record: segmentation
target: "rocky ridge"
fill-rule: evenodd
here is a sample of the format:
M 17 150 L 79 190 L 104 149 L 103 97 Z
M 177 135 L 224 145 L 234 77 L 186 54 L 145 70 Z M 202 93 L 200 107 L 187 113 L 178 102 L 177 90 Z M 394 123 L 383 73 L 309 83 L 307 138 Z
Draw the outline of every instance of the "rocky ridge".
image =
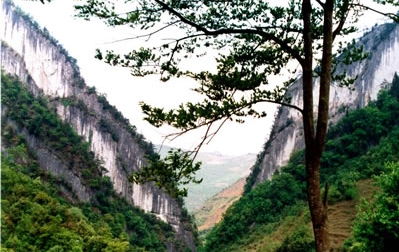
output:
M 383 86 L 385 81 L 391 81 L 395 72 L 399 71 L 399 25 L 395 23 L 388 23 L 379 26 L 375 26 L 360 39 L 359 43 L 364 46 L 365 51 L 369 52 L 369 57 L 364 61 L 337 69 L 339 73 L 347 72 L 348 76 L 354 77 L 359 76 L 351 88 L 341 87 L 333 82 L 330 93 L 330 106 L 329 125 L 334 124 L 349 110 L 364 107 L 371 100 L 375 100 L 379 91 Z M 292 153 L 305 147 L 301 114 L 296 110 L 285 107 L 280 107 L 273 126 L 269 139 L 265 144 L 264 150 L 260 155 L 260 162 L 258 166 L 254 166 L 252 173 L 247 186 L 254 186 L 270 178 L 274 172 L 287 163 Z M 301 80 L 299 77 L 296 82 L 289 87 L 287 94 L 291 99 L 291 103 L 302 108 L 302 99 Z M 319 83 L 317 78 L 314 82 L 314 101 L 318 102 L 318 89 Z
M 140 169 L 146 162 L 145 156 L 152 145 L 143 141 L 143 136 L 135 132 L 135 128 L 112 106 L 107 102 L 105 97 L 96 93 L 94 89 L 87 86 L 81 76 L 75 60 L 47 33 L 31 20 L 25 16 L 9 1 L 3 1 L 1 21 L 4 26 L 2 30 L 2 44 L 1 53 L 2 71 L 15 75 L 28 84 L 29 90 L 36 95 L 41 93 L 47 96 L 53 105 L 58 115 L 75 129 L 77 133 L 89 142 L 90 148 L 98 159 L 102 160 L 105 170 L 105 176 L 109 176 L 116 192 L 125 198 L 133 205 L 138 207 L 149 213 L 153 213 L 172 226 L 183 243 L 195 251 L 192 233 L 184 227 L 181 206 L 171 197 L 151 184 L 140 185 L 129 183 L 128 175 Z M 75 194 L 80 201 L 89 201 L 91 196 L 87 189 L 78 183 L 78 177 L 68 170 L 67 166 L 48 154 L 52 152 L 42 148 L 42 152 L 38 154 L 38 160 L 43 167 L 55 176 L 62 176 L 69 181 Z M 35 147 L 35 141 L 32 137 L 31 147 Z

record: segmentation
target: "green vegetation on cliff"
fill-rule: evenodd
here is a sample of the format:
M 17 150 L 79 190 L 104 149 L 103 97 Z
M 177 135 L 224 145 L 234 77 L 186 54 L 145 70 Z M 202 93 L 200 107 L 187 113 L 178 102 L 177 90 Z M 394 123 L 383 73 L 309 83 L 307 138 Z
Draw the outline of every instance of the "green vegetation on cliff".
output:
M 369 179 L 386 171 L 386 162 L 395 162 L 399 160 L 399 106 L 398 91 L 399 79 L 396 74 L 389 90 L 383 90 L 379 93 L 377 101 L 370 103 L 367 107 L 349 112 L 340 122 L 330 129 L 321 164 L 321 173 L 322 182 L 329 184 L 328 200 L 330 204 L 353 199 L 359 195 L 356 184 L 360 179 Z M 255 189 L 249 191 L 226 212 L 222 222 L 215 226 L 206 238 L 205 251 L 239 251 L 239 248 L 245 248 L 255 240 L 271 235 L 289 218 L 302 216 L 306 211 L 306 193 L 304 161 L 304 152 L 300 151 L 292 155 L 289 163 L 274 174 L 271 180 L 258 185 Z M 259 248 L 263 251 L 306 251 L 309 242 L 313 242 L 309 232 L 304 232 L 303 228 L 309 227 L 309 219 L 303 223 L 299 221 L 291 224 L 297 227 L 282 234 L 281 241 L 273 245 L 273 249 Z M 383 236 L 383 231 L 375 229 L 375 236 Z M 399 232 L 395 230 L 395 241 L 399 243 Z M 353 246 L 349 241 L 344 248 L 349 250 Z M 398 205 L 397 196 L 393 201 Z
M 160 222 L 153 216 L 147 215 L 138 209 L 129 206 L 121 200 L 112 207 L 108 207 L 108 210 L 101 209 L 99 205 L 83 204 L 72 204 L 64 199 L 61 191 L 54 186 L 55 181 L 48 175 L 44 179 L 32 173 L 30 169 L 35 165 L 34 160 L 28 159 L 24 145 L 20 145 L 7 150 L 7 156 L 2 158 L 2 199 L 1 203 L 2 251 L 145 251 L 166 251 L 162 236 L 171 232 L 170 228 Z
M 89 144 L 76 134 L 70 125 L 63 122 L 49 106 L 48 100 L 40 95 L 36 98 L 28 92 L 26 87 L 14 77 L 1 74 L 2 118 L 2 178 L 1 194 L 2 198 L 1 210 L 2 250 L 7 251 L 165 251 L 168 243 L 178 245 L 171 227 L 150 214 L 146 214 L 141 210 L 130 205 L 114 192 L 110 179 L 102 174 L 104 169 L 89 148 Z M 60 159 L 72 171 L 79 177 L 83 185 L 90 190 L 91 197 L 90 203 L 79 202 L 66 178 L 55 177 L 44 171 L 38 164 L 36 150 L 28 148 L 27 136 L 34 136 L 49 151 Z

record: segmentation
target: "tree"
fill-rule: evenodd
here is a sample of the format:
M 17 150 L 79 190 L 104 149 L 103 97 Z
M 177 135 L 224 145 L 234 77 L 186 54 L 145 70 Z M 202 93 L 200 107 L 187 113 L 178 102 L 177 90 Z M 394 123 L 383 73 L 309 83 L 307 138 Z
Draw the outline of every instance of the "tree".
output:
M 168 156 L 161 160 L 158 156 L 146 156 L 150 164 L 151 165 L 143 167 L 140 171 L 133 174 L 129 179 L 131 181 L 135 183 L 144 183 L 150 181 L 155 181 L 155 185 L 164 190 L 171 196 L 175 198 L 183 197 L 187 196 L 187 189 L 181 187 L 191 182 L 194 183 L 201 183 L 203 179 L 196 179 L 194 175 L 200 168 L 202 162 L 193 163 L 188 153 L 184 152 L 180 149 L 176 150 L 168 150 Z
M 307 192 L 317 251 L 328 251 L 329 245 L 327 215 L 327 188 L 323 200 L 320 187 L 320 158 L 323 150 L 328 122 L 330 81 L 337 81 L 344 85 L 350 85 L 355 80 L 335 73 L 338 64 L 347 64 L 364 59 L 367 55 L 353 43 L 346 48 L 338 39 L 356 31 L 355 25 L 358 17 L 366 10 L 371 10 L 398 20 L 398 16 L 391 13 L 384 13 L 363 4 L 358 0 L 314 0 L 290 0 L 283 6 L 274 6 L 267 1 L 249 0 L 214 1 L 210 0 L 173 0 L 169 1 L 153 0 L 144 0 L 128 2 L 121 12 L 111 3 L 99 0 L 88 0 L 86 4 L 77 6 L 78 15 L 87 19 L 94 17 L 102 19 L 110 26 L 128 25 L 143 32 L 132 39 L 145 38 L 149 40 L 169 30 L 177 37 L 154 47 L 135 49 L 123 56 L 111 50 L 104 52 L 97 50 L 97 58 L 109 64 L 131 68 L 133 75 L 142 76 L 153 74 L 161 74 L 161 80 L 166 81 L 173 77 L 187 76 L 199 82 L 199 86 L 194 90 L 205 96 L 204 101 L 197 103 L 188 102 L 175 110 L 165 111 L 142 102 L 141 107 L 146 116 L 145 120 L 157 127 L 167 124 L 181 130 L 177 135 L 202 127 L 207 129 L 200 143 L 194 151 L 194 155 L 205 141 L 210 141 L 224 123 L 229 120 L 243 123 L 245 116 L 266 117 L 265 111 L 256 109 L 253 105 L 265 102 L 269 102 L 287 106 L 302 113 L 304 127 Z M 289 78 L 282 84 L 269 89 L 269 75 L 278 74 L 284 69 L 289 69 L 293 75 L 296 70 L 289 68 L 289 62 L 298 61 L 302 71 L 303 106 L 299 107 L 291 104 L 285 92 L 295 78 Z M 217 58 L 217 73 L 207 71 L 195 72 L 182 70 L 179 64 L 189 54 L 199 56 L 206 54 L 209 47 L 221 51 Z M 320 80 L 319 98 L 316 111 L 313 110 L 315 103 L 313 99 L 313 81 L 316 75 Z M 392 0 L 384 1 L 374 0 L 378 3 L 398 6 L 399 2 Z M 335 43 L 339 45 L 335 53 L 343 53 L 343 58 L 335 58 L 333 47 Z M 315 62 L 319 65 L 315 71 Z
M 397 73 L 395 71 L 394 79 L 393 77 L 392 85 L 390 91 L 392 95 L 393 96 L 398 99 L 399 99 L 399 77 Z

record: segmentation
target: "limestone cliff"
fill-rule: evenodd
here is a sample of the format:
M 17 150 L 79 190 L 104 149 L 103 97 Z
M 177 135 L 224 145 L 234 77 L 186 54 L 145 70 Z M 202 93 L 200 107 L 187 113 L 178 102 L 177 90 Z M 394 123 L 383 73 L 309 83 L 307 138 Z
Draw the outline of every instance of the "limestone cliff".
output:
M 1 31 L 2 44 L 1 53 L 2 71 L 15 75 L 28 84 L 29 90 L 36 94 L 42 93 L 46 95 L 60 117 L 74 127 L 77 133 L 85 138 L 98 159 L 102 160 L 105 170 L 105 175 L 110 177 L 116 192 L 127 199 L 133 205 L 141 208 L 145 211 L 154 214 L 172 226 L 184 244 L 194 251 L 195 248 L 191 231 L 185 229 L 182 219 L 182 210 L 178 203 L 171 197 L 151 184 L 139 185 L 134 185 L 128 181 L 128 175 L 140 169 L 146 162 L 145 155 L 152 152 L 152 144 L 145 142 L 142 135 L 138 134 L 135 130 L 114 106 L 110 105 L 104 96 L 97 94 L 93 88 L 87 87 L 79 72 L 76 62 L 46 31 L 41 30 L 37 24 L 23 14 L 9 1 L 3 1 L 1 20 L 3 27 Z M 91 193 L 85 192 L 73 176 L 60 170 L 65 170 L 62 164 L 52 166 L 46 165 L 47 169 L 55 176 L 63 176 L 71 179 L 71 185 L 78 193 L 79 200 L 88 201 Z M 45 165 L 49 160 L 42 154 L 41 165 Z
M 330 125 L 338 121 L 347 110 L 363 107 L 371 100 L 375 100 L 385 80 L 391 81 L 395 72 L 399 72 L 399 24 L 389 23 L 380 26 L 376 26 L 370 31 L 362 37 L 358 43 L 362 44 L 367 52 L 369 52 L 369 57 L 360 63 L 356 63 L 338 70 L 342 73 L 345 69 L 349 76 L 353 77 L 357 75 L 358 77 L 351 89 L 344 87 L 340 87 L 334 82 L 330 92 Z M 270 178 L 273 173 L 282 166 L 287 163 L 289 158 L 293 151 L 304 148 L 304 141 L 302 121 L 301 115 L 298 111 L 284 107 L 280 107 L 268 141 L 266 142 L 264 150 L 259 156 L 258 163 L 254 167 L 251 175 L 253 179 L 249 179 L 247 187 L 255 185 Z M 291 99 L 292 104 L 302 107 L 302 100 L 301 79 L 299 78 L 289 89 L 287 94 Z M 319 83 L 317 78 L 314 83 L 314 101 L 318 102 L 318 87 Z

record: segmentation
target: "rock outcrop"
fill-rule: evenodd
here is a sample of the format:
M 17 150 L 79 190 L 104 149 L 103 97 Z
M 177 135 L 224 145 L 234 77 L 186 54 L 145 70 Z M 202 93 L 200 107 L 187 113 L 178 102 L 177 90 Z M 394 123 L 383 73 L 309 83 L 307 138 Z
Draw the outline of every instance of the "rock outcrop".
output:
M 191 231 L 185 229 L 182 219 L 182 210 L 177 201 L 151 184 L 139 185 L 130 183 L 127 176 L 134 171 L 138 171 L 146 162 L 145 155 L 152 151 L 152 144 L 145 142 L 142 135 L 138 134 L 135 130 L 114 106 L 110 105 L 104 96 L 97 94 L 94 89 L 87 86 L 80 75 L 76 62 L 46 31 L 41 30 L 39 26 L 15 7 L 10 1 L 3 1 L 1 21 L 4 26 L 2 30 L 2 44 L 1 53 L 2 71 L 15 75 L 28 84 L 29 90 L 33 93 L 46 95 L 63 121 L 67 122 L 90 144 L 90 148 L 98 159 L 102 160 L 105 170 L 105 176 L 109 176 L 114 186 L 115 191 L 133 205 L 157 216 L 172 226 L 184 244 L 195 252 L 195 248 Z M 73 178 L 62 170 L 66 168 L 61 164 L 56 165 L 46 165 L 47 169 L 55 176 L 59 175 L 68 178 Z M 70 183 L 74 190 L 83 191 L 79 200 L 88 201 L 90 194 L 82 189 L 74 178 Z M 43 165 L 49 162 L 44 152 L 39 162 Z
M 364 107 L 371 100 L 375 100 L 379 91 L 383 85 L 384 81 L 391 81 L 395 72 L 399 72 L 399 25 L 395 23 L 388 23 L 383 25 L 373 27 L 373 29 L 363 36 L 358 43 L 364 45 L 365 51 L 369 52 L 369 56 L 365 61 L 348 66 L 339 68 L 339 72 L 346 71 L 350 77 L 358 76 L 351 89 L 346 87 L 340 87 L 334 82 L 330 92 L 330 108 L 329 125 L 334 124 L 349 110 Z M 268 141 L 266 142 L 259 167 L 253 170 L 251 175 L 257 179 L 249 180 L 253 182 L 253 186 L 270 178 L 274 172 L 287 163 L 292 153 L 305 147 L 301 114 L 296 110 L 285 107 L 280 107 Z M 302 83 L 300 78 L 288 89 L 287 94 L 291 99 L 291 103 L 302 108 Z M 314 101 L 318 102 L 318 87 L 319 83 L 317 78 L 314 83 Z

